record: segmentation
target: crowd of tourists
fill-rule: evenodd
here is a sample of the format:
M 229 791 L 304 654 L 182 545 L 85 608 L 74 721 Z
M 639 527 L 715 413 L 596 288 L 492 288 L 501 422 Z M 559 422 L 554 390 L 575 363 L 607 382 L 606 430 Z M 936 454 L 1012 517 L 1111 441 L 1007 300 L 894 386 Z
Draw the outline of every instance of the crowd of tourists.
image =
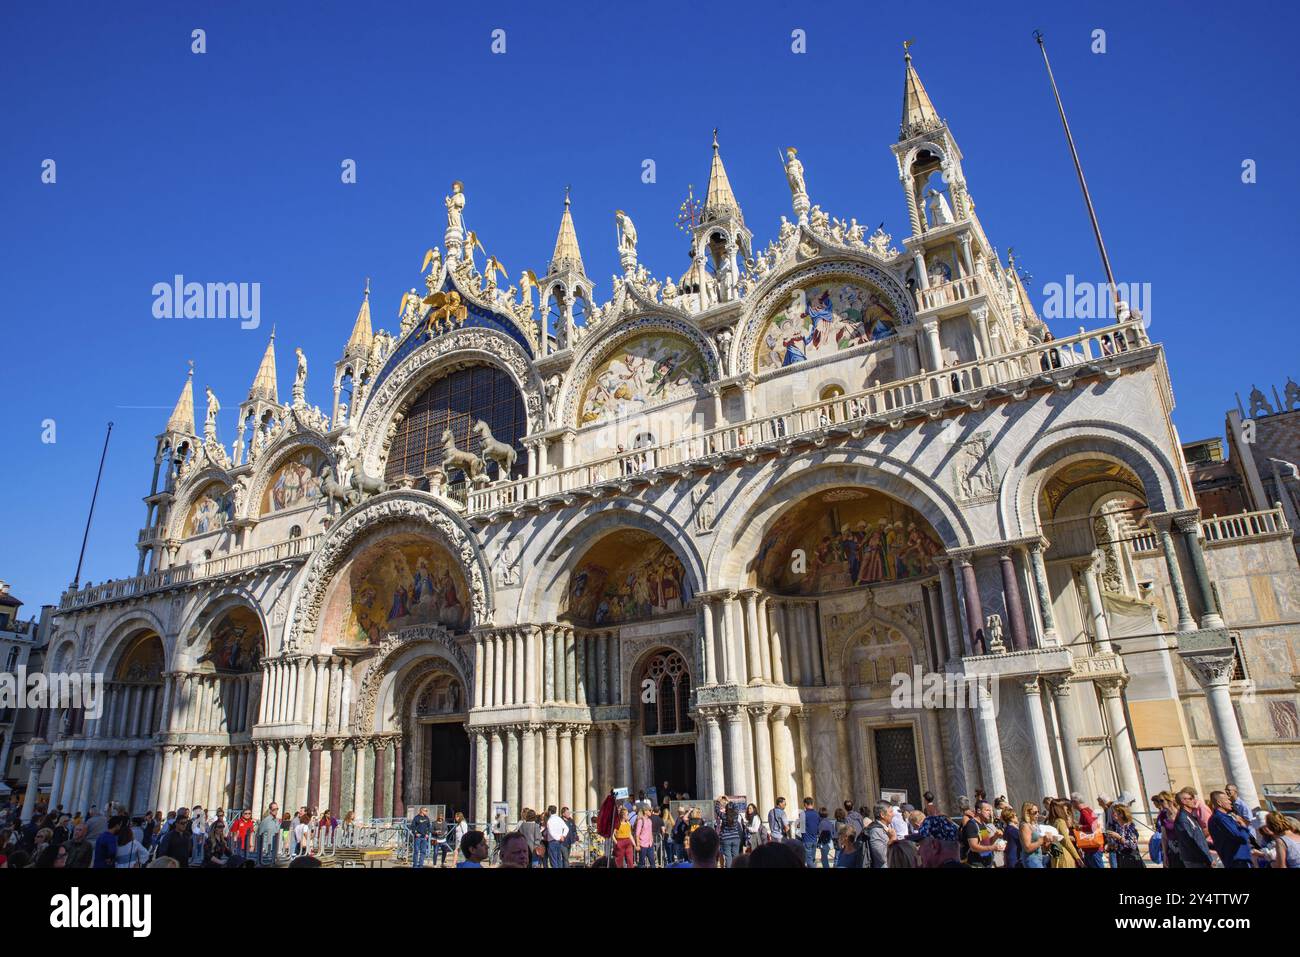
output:
M 756 805 L 721 796 L 712 802 L 676 802 L 667 792 L 661 800 L 608 794 L 587 829 L 579 825 L 569 807 L 525 808 L 513 828 L 501 816 L 485 831 L 473 827 L 459 811 L 450 820 L 421 806 L 405 824 L 411 866 L 568 868 L 581 841 L 580 861 L 591 867 L 634 868 L 718 867 L 927 868 L 1212 868 L 1300 868 L 1300 821 L 1277 811 L 1248 808 L 1230 783 L 1203 801 L 1191 787 L 1151 796 L 1152 827 L 1139 826 L 1128 796 L 1096 798 L 1095 806 L 1078 793 L 1014 806 L 1003 796 L 989 801 L 981 790 L 947 814 L 927 792 L 921 807 L 881 800 L 868 809 L 846 800 L 832 810 L 806 797 L 797 811 L 782 796 L 764 814 Z M 118 805 L 82 813 L 40 807 L 25 821 L 13 802 L 0 809 L 0 868 L 252 867 L 285 862 L 298 867 L 320 866 L 320 851 L 349 845 L 357 824 L 351 811 L 341 820 L 330 811 L 303 807 L 283 815 L 273 802 L 258 819 L 247 809 L 227 820 L 224 809 L 186 808 L 134 816 Z

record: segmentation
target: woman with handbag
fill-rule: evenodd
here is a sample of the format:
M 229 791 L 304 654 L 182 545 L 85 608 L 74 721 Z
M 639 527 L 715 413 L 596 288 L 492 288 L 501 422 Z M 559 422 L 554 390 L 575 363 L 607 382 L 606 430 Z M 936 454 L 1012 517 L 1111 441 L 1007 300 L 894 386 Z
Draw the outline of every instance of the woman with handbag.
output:
M 1142 860 L 1138 845 L 1138 833 L 1127 805 L 1116 803 L 1111 809 L 1113 829 L 1105 831 L 1106 848 L 1107 852 L 1115 855 L 1117 868 L 1132 868 L 1143 869 L 1145 865 Z
M 1060 835 L 1060 840 L 1050 845 L 1060 853 L 1052 852 L 1051 868 L 1076 868 L 1085 866 L 1083 857 L 1070 836 L 1074 828 L 1072 809 L 1068 801 L 1059 800 L 1054 802 L 1049 809 L 1049 823 Z
M 746 846 L 751 852 L 764 843 L 763 833 L 764 823 L 755 805 L 751 803 L 747 805 L 745 814 Z

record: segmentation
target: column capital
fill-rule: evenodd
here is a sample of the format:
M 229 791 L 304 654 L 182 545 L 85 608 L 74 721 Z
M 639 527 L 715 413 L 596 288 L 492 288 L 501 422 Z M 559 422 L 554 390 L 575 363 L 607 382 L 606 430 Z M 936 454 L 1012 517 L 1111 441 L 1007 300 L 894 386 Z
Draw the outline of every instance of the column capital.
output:
M 1038 677 L 1031 678 L 1022 680 L 1022 688 L 1025 695 L 1041 697 L 1041 693 L 1042 689 Z
M 1198 684 L 1204 690 L 1227 686 L 1235 669 L 1236 660 L 1235 649 L 1198 651 L 1191 653 L 1180 653 L 1180 657 L 1192 672 Z
M 1071 692 L 1071 675 L 1051 675 L 1044 678 L 1044 679 L 1050 691 L 1054 698 L 1068 698 Z
M 738 595 L 735 589 L 724 588 L 694 593 L 695 597 L 707 603 L 718 601 L 732 600 Z
M 779 721 L 783 722 L 787 719 L 797 710 L 787 705 L 779 705 L 772 709 L 772 715 Z
M 752 717 L 765 721 L 772 710 L 768 705 L 749 705 L 745 708 Z
M 1094 684 L 1100 688 L 1103 698 L 1112 698 L 1119 697 L 1131 679 L 1127 673 L 1120 674 L 1107 676 L 1094 679 Z

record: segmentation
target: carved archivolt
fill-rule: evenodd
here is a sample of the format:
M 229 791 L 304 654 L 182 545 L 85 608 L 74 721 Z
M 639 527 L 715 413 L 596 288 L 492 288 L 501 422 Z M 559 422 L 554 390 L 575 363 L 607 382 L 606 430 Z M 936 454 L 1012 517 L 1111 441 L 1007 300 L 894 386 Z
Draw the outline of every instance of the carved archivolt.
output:
M 600 330 L 606 334 L 584 343 L 584 351 L 568 372 L 561 400 L 560 422 L 572 425 L 577 424 L 578 402 L 596 365 L 619 345 L 641 335 L 652 332 L 670 333 L 685 339 L 695 346 L 706 366 L 709 382 L 719 379 L 719 358 L 713 344 L 692 322 L 666 315 L 653 313 L 643 315 L 631 320 L 612 323 L 609 330 Z
M 384 680 L 394 660 L 409 649 L 427 645 L 429 652 L 447 660 L 456 670 L 464 688 L 472 688 L 474 679 L 472 664 L 452 635 L 439 625 L 424 625 L 411 627 L 388 633 L 378 646 L 363 674 L 359 688 L 357 704 L 350 723 L 351 734 L 367 734 L 372 731 L 379 694 Z
M 329 585 L 340 568 L 354 553 L 360 540 L 385 526 L 402 525 L 429 535 L 460 561 L 469 591 L 474 625 L 491 624 L 493 606 L 489 588 L 489 574 L 486 559 L 473 536 L 460 520 L 426 494 L 408 491 L 394 491 L 377 496 L 349 514 L 344 520 L 330 530 L 307 564 L 293 601 L 292 620 L 285 638 L 285 649 L 292 651 L 314 642 L 322 607 Z
M 744 320 L 742 333 L 733 340 L 730 368 L 737 370 L 752 370 L 754 366 L 758 338 L 764 326 L 776 308 L 787 300 L 792 290 L 818 278 L 841 277 L 861 281 L 871 285 L 886 298 L 901 327 L 914 324 L 914 312 L 905 290 L 891 272 L 880 266 L 864 261 L 837 260 L 816 264 L 807 268 L 794 270 L 764 292 L 748 312 Z
M 295 431 L 285 434 L 268 449 L 259 456 L 249 481 L 249 489 L 236 513 L 236 518 L 258 518 L 264 494 L 269 483 L 277 470 L 295 453 L 304 448 L 317 449 L 333 467 L 334 459 L 332 448 L 324 436 L 312 431 Z
M 466 362 L 480 362 L 498 367 L 510 374 L 522 396 L 529 425 L 529 433 L 544 430 L 543 412 L 544 404 L 543 385 L 522 347 L 504 332 L 488 328 L 473 327 L 453 330 L 422 345 L 400 363 L 368 398 L 359 421 L 360 438 L 358 444 L 367 472 L 382 473 L 390 442 L 402 414 L 423 387 L 453 367 Z

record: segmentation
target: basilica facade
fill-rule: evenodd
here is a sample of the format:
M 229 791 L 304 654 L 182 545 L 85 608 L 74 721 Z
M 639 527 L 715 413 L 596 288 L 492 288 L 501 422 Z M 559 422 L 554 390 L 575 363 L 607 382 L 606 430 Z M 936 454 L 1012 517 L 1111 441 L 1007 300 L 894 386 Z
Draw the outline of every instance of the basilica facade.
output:
M 1242 533 L 1207 534 L 1172 422 L 1173 396 L 1163 351 L 1124 305 L 1097 330 L 1050 336 L 1013 266 L 996 254 L 977 215 L 958 147 L 908 59 L 896 158 L 909 224 L 901 243 L 822 210 L 795 148 L 784 153 L 792 206 L 765 247 L 756 246 L 714 140 L 707 197 L 685 211 L 693 254 L 686 273 L 658 280 L 639 259 L 635 224 L 615 215 L 622 272 L 603 302 L 586 274 L 568 197 L 548 269 L 511 284 L 466 225 L 467 190 L 453 183 L 441 245 L 425 254 L 424 291 L 404 294 L 397 330 L 375 330 L 367 291 L 338 363 L 329 413 L 306 403 L 307 360 L 300 352 L 290 401 L 280 401 L 272 336 L 227 446 L 219 437 L 220 403 L 210 391 L 199 422 L 189 379 L 158 443 L 135 576 L 65 593 L 46 656 L 49 670 L 103 673 L 109 698 L 98 718 L 72 710 L 51 715 L 30 766 L 52 802 L 75 809 L 116 799 L 132 808 L 310 806 L 382 819 L 436 803 L 486 822 L 493 806 L 596 808 L 609 787 L 745 796 L 766 810 L 777 796 L 866 803 L 887 792 L 952 802 L 978 788 L 1019 801 L 1070 791 L 1144 797 L 1161 786 L 1235 781 L 1252 804 L 1263 781 L 1299 779 L 1294 742 L 1265 734 L 1270 714 L 1295 715 L 1297 576 L 1290 528 L 1280 511 L 1254 512 Z M 943 695 L 908 693 L 939 674 Z

